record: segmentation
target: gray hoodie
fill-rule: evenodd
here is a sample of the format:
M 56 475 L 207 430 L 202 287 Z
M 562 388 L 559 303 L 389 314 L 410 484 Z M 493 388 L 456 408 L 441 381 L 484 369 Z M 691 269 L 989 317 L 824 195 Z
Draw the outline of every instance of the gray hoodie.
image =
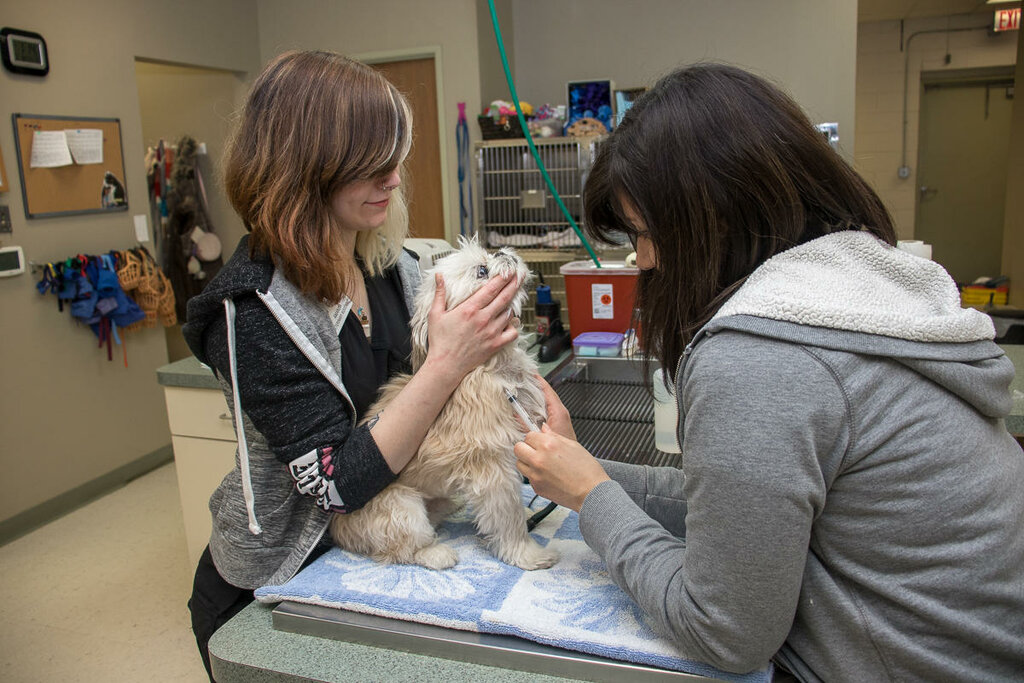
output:
M 737 673 L 754 669 L 773 659 L 804 681 L 1019 680 L 1024 674 L 1024 456 L 1002 421 L 1011 408 L 1012 365 L 993 341 L 992 321 L 978 311 L 961 309 L 955 285 L 939 265 L 897 250 L 860 231 L 829 235 L 779 254 L 762 265 L 687 346 L 675 375 L 683 471 L 605 463 L 613 482 L 602 483 L 587 496 L 579 515 L 584 538 L 605 560 L 613 577 L 685 655 Z

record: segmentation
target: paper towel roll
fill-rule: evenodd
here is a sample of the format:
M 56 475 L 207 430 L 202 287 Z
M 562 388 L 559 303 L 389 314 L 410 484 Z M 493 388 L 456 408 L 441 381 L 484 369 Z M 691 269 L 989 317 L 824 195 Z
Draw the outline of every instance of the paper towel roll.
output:
M 897 242 L 897 248 L 916 256 L 926 259 L 931 260 L 932 256 L 932 245 L 927 244 L 920 240 L 901 240 Z
M 674 393 L 665 387 L 663 369 L 659 368 L 655 372 L 652 380 L 654 399 L 654 413 L 655 445 L 658 450 L 668 453 L 680 453 L 677 437 L 678 413 Z

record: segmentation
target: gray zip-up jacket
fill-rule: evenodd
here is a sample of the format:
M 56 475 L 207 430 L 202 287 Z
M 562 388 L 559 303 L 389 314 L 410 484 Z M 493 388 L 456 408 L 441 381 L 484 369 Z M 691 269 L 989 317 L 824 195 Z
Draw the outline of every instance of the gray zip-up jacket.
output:
M 587 496 L 579 515 L 584 539 L 604 558 L 613 577 L 685 655 L 737 673 L 753 670 L 773 659 L 804 681 L 1019 681 L 1024 674 L 1024 455 L 1003 424 L 1013 402 L 1007 389 L 1015 371 L 993 338 L 992 322 L 979 311 L 961 309 L 955 285 L 938 264 L 903 253 L 860 231 L 829 235 L 781 253 L 761 266 L 688 346 L 675 374 L 683 471 L 606 463 L 612 481 L 599 485 Z
M 346 318 L 352 303 L 346 299 L 336 306 L 327 306 L 302 293 L 265 259 L 250 260 L 246 235 L 227 264 L 201 294 L 188 302 L 188 322 L 182 331 L 196 358 L 214 367 L 234 420 L 238 442 L 235 468 L 223 480 L 209 501 L 213 522 L 209 546 L 214 563 L 222 577 L 235 586 L 249 589 L 288 581 L 320 542 L 332 513 L 357 509 L 395 479 L 365 425 L 357 428 L 355 411 L 342 378 L 341 347 L 336 323 Z M 397 265 L 406 306 L 409 310 L 420 281 L 419 266 L 413 257 L 403 251 Z

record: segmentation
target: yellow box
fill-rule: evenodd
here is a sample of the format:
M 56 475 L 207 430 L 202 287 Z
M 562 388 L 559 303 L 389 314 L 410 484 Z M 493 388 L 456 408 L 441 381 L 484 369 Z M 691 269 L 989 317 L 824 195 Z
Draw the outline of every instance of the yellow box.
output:
M 961 298 L 962 306 L 967 307 L 983 307 L 987 305 L 1006 305 L 1008 301 L 1008 287 L 991 288 L 975 286 L 966 286 L 961 289 Z

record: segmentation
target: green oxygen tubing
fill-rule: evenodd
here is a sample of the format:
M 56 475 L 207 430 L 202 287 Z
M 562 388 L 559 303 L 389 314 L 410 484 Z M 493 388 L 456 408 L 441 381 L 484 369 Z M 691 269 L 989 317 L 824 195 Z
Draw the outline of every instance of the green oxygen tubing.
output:
M 510 90 L 512 101 L 531 153 L 535 160 L 549 190 L 571 226 L 583 244 L 596 267 L 600 268 L 601 264 L 590 244 L 571 215 L 561 198 L 542 161 L 534 143 L 523 114 L 519 105 L 519 100 L 511 74 L 501 35 L 499 24 L 493 0 L 488 0 L 488 6 L 505 76 Z

